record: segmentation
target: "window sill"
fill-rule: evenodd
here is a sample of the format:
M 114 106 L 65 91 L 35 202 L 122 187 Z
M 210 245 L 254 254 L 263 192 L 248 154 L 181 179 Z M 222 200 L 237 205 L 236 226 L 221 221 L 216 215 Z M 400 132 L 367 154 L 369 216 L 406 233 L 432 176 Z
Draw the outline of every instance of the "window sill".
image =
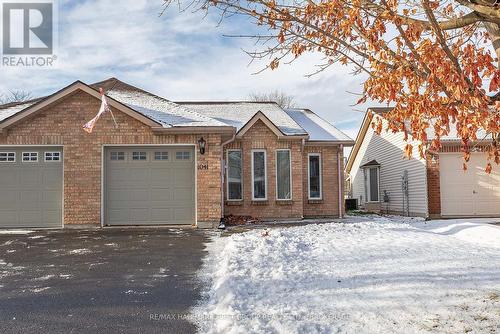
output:
M 323 204 L 323 199 L 309 199 L 308 202 L 308 204 Z
M 243 200 L 230 200 L 225 202 L 226 206 L 239 206 L 243 205 Z
M 277 199 L 276 202 L 277 205 L 291 205 L 293 204 L 293 200 L 289 199 L 290 200 L 281 200 Z
M 259 206 L 260 205 L 267 205 L 269 204 L 268 200 L 252 200 L 251 203 L 253 205 Z

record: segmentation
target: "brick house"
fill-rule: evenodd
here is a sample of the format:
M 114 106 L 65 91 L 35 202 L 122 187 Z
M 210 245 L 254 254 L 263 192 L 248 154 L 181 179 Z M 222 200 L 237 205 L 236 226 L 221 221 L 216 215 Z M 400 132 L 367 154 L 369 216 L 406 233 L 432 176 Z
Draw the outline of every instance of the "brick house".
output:
M 229 102 L 172 102 L 112 78 L 92 85 L 78 81 L 47 97 L 0 106 L 0 228 L 31 227 L 59 228 L 66 225 L 182 225 L 213 226 L 225 215 L 247 215 L 265 220 L 296 219 L 307 217 L 338 217 L 343 215 L 343 147 L 355 144 L 350 138 L 306 108 L 285 110 L 273 103 Z M 95 116 L 100 104 L 99 88 L 105 89 L 112 112 L 103 115 L 90 135 L 84 132 L 81 126 Z
M 467 171 L 462 170 L 461 140 L 453 130 L 445 137 L 441 137 L 442 147 L 439 152 L 428 152 L 425 158 L 420 158 L 417 147 L 418 143 L 413 143 L 413 152 L 411 160 L 403 159 L 405 144 L 403 133 L 395 133 L 383 131 L 380 135 L 376 134 L 370 125 L 374 117 L 381 117 L 384 127 L 388 124 L 384 117 L 392 108 L 369 108 L 366 114 L 346 166 L 347 183 L 350 190 L 349 197 L 356 199 L 360 207 L 370 211 L 385 212 L 432 218 L 447 217 L 477 217 L 500 216 L 500 172 L 496 165 L 490 175 L 485 172 L 487 157 L 485 150 L 488 140 L 475 142 L 475 150 L 471 155 Z M 427 136 L 430 141 L 434 138 L 432 131 L 428 131 Z M 484 134 L 477 138 L 485 138 Z

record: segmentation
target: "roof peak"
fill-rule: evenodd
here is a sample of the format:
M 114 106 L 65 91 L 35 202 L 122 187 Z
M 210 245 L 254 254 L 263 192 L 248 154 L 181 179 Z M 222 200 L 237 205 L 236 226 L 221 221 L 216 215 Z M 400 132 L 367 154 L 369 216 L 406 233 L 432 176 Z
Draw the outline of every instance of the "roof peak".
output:
M 259 104 L 274 104 L 278 105 L 276 102 L 272 101 L 247 101 L 243 100 L 227 101 L 215 101 L 211 100 L 213 101 L 173 101 L 174 103 L 181 104 L 191 104 L 200 105 L 221 104 L 236 104 L 240 103 Z

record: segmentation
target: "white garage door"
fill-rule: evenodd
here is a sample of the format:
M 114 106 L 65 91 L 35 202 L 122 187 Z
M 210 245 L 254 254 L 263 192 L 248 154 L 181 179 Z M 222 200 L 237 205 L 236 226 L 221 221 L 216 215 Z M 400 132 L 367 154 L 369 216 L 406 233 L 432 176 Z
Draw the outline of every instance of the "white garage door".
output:
M 500 175 L 499 166 L 494 166 L 491 174 L 485 173 L 486 159 L 486 155 L 482 153 L 472 153 L 469 163 L 467 171 L 463 171 L 462 166 L 462 154 L 440 154 L 440 176 L 441 198 L 441 214 L 444 216 L 470 216 L 481 215 L 485 216 L 500 215 Z
M 112 147 L 105 150 L 105 162 L 106 166 L 105 183 L 105 204 L 106 212 L 105 225 L 158 225 L 162 224 L 183 225 L 190 225 L 195 223 L 195 154 L 193 147 L 172 147 L 168 146 L 158 147 Z
M 63 192 L 63 152 L 62 147 L 0 147 L 0 228 L 62 228 Z

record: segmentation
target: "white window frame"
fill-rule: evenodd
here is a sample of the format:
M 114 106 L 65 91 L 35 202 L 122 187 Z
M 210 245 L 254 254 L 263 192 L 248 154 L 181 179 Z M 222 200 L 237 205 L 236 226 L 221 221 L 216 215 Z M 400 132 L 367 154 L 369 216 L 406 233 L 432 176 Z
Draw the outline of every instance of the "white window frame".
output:
M 380 203 L 380 174 L 380 168 L 379 166 L 376 166 L 372 167 L 366 167 L 364 168 L 366 175 L 366 182 L 365 186 L 366 192 L 365 197 L 366 195 L 366 203 Z M 370 170 L 372 169 L 376 169 L 377 171 L 377 186 L 378 200 L 376 201 L 372 201 L 371 198 L 371 191 L 370 186 L 371 188 L 370 174 Z
M 61 156 L 61 151 L 45 151 L 44 154 L 44 162 L 60 162 L 62 161 Z M 58 153 L 59 155 L 58 160 L 53 160 L 54 156 L 52 155 L 52 160 L 47 160 L 47 156 L 48 152 L 49 154 L 53 154 Z
M 227 177 L 226 178 L 226 197 L 227 201 L 242 201 L 244 196 L 243 191 L 244 184 L 243 181 L 243 153 L 241 149 L 228 149 L 226 152 L 227 171 L 226 172 Z M 229 153 L 234 151 L 239 152 L 240 152 L 241 160 L 241 181 L 240 179 L 241 187 L 241 198 L 239 199 L 230 199 L 229 196 Z
M 251 182 L 252 192 L 252 201 L 267 201 L 268 199 L 268 195 L 267 164 L 267 151 L 262 149 L 254 149 L 256 150 L 251 150 L 251 176 L 252 184 Z M 264 153 L 264 181 L 265 197 L 263 198 L 255 198 L 254 175 L 254 153 L 260 153 L 260 152 Z
M 293 198 L 293 188 L 292 167 L 292 157 L 291 150 L 289 149 L 277 149 L 275 155 L 275 166 L 276 174 L 275 172 L 276 182 L 276 199 L 280 201 L 291 201 Z M 279 198 L 278 187 L 278 152 L 282 152 L 280 151 L 287 151 L 289 154 L 289 161 L 290 167 L 289 165 L 290 183 L 290 198 Z
M 175 161 L 192 161 L 192 157 L 193 155 L 191 151 L 181 150 L 183 151 L 176 151 L 175 154 Z M 188 153 L 189 154 L 189 158 L 188 159 L 184 159 L 184 153 Z M 178 154 L 182 154 L 182 157 L 180 158 L 179 159 Z
M 119 161 L 123 162 L 127 160 L 127 153 L 124 151 L 110 151 L 109 154 L 109 160 L 114 162 Z M 122 159 L 118 159 L 120 153 L 123 153 L 123 161 Z M 117 159 L 113 159 L 113 154 L 116 154 Z
M 132 151 L 130 155 L 130 158 L 133 163 L 142 162 L 147 162 L 150 155 L 147 150 L 141 151 L 143 150 L 139 150 L 137 151 Z M 139 155 L 138 154 L 139 158 L 141 156 L 140 153 L 145 153 L 145 157 L 147 157 L 143 160 L 144 159 L 134 159 L 134 153 L 138 153 Z
M 311 200 L 322 200 L 323 198 L 322 174 L 323 169 L 322 168 L 322 158 L 321 153 L 310 153 L 309 152 L 307 161 L 308 177 L 308 199 Z M 319 180 L 320 196 L 318 197 L 311 197 L 311 193 L 310 180 L 311 176 L 310 163 L 310 157 L 319 157 Z
M 0 161 L 0 163 L 15 163 L 16 161 L 16 152 L 11 152 L 4 151 L 0 152 L 0 153 L 5 154 L 7 154 L 7 161 Z M 14 160 L 13 161 L 9 161 L 8 162 L 9 154 L 13 154 L 14 158 Z
M 163 150 L 155 150 L 153 153 L 153 158 L 152 156 L 153 161 L 161 162 L 168 161 L 170 160 L 171 156 L 169 151 Z M 160 158 L 161 159 L 157 159 L 157 154 L 159 154 Z M 166 159 L 163 159 L 164 155 L 166 155 Z
M 39 153 L 37 152 L 22 152 L 21 155 L 21 161 L 24 163 L 37 163 L 39 160 Z M 24 155 L 28 153 L 30 160 L 24 160 Z M 36 155 L 36 160 L 31 160 L 31 155 L 34 154 Z

